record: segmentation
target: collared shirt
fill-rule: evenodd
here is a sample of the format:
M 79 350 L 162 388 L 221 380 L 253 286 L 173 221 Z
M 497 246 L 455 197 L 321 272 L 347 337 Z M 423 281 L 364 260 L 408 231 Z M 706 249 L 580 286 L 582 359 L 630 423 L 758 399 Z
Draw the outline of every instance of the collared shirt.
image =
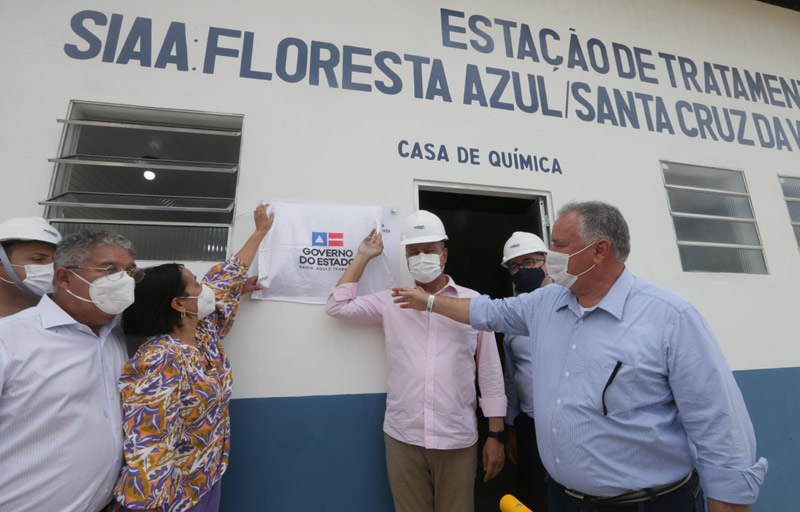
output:
M 470 321 L 474 327 L 533 337 L 533 398 L 539 450 L 545 468 L 558 483 L 586 494 L 606 497 L 678 481 L 696 465 L 702 477 L 707 496 L 722 501 L 745 504 L 755 502 L 767 468 L 767 460 L 755 458 L 756 443 L 752 425 L 739 389 L 712 331 L 697 310 L 685 299 L 672 292 L 638 278 L 625 269 L 595 310 L 582 314 L 575 294 L 562 286 L 549 286 L 515 298 L 493 301 L 484 296 L 470 302 Z M 611 376 L 619 362 L 620 368 L 612 381 Z
M 96 512 L 111 500 L 113 487 L 120 470 L 122 459 L 121 407 L 116 384 L 127 356 L 118 317 L 102 327 L 96 336 L 89 327 L 77 322 L 45 295 L 36 306 L 0 320 L 0 511 L 35 511 Z
M 131 509 L 158 509 L 164 512 L 181 512 L 191 509 L 221 478 L 227 467 L 230 447 L 230 421 L 229 406 L 232 387 L 231 365 L 220 343 L 233 324 L 249 268 L 235 257 L 213 267 L 202 281 L 216 291 L 216 310 L 199 322 L 195 333 L 196 347 L 166 334 L 149 338 L 125 366 L 119 384 L 123 402 L 125 441 L 124 450 L 126 463 L 115 488 L 117 502 Z
M 505 423 L 509 425 L 514 425 L 514 419 L 521 412 L 532 418 L 534 417 L 532 377 L 533 368 L 532 361 L 532 348 L 533 342 L 530 337 L 509 334 L 504 337 L 505 383 L 506 394 L 508 402 Z
M 480 405 L 485 417 L 505 417 L 506 407 L 502 371 L 494 335 L 488 332 L 480 332 L 438 314 L 399 308 L 393 301 L 390 290 L 356 297 L 357 283 L 347 283 L 334 288 L 328 300 L 326 311 L 332 316 L 365 323 L 382 323 L 385 335 L 387 366 L 387 401 L 383 432 L 399 441 L 431 449 L 457 449 L 472 446 L 477 440 L 475 375 L 477 371 L 481 394 Z M 461 298 L 478 296 L 475 291 L 456 285 L 448 276 L 448 283 L 436 295 Z

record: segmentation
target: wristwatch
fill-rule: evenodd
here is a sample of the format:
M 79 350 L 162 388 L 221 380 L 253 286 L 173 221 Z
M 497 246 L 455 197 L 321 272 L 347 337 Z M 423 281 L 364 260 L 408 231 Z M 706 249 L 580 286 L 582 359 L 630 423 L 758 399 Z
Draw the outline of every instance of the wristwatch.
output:
M 487 437 L 495 439 L 501 443 L 505 443 L 505 430 L 502 430 L 498 431 L 488 431 L 487 433 Z

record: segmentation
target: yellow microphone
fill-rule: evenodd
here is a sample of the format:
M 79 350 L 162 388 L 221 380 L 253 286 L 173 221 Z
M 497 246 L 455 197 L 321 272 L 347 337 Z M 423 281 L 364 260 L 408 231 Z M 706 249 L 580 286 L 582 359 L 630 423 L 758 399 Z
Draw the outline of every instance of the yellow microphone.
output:
M 508 494 L 501 499 L 499 504 L 501 512 L 534 512 L 524 505 L 516 498 L 512 495 Z

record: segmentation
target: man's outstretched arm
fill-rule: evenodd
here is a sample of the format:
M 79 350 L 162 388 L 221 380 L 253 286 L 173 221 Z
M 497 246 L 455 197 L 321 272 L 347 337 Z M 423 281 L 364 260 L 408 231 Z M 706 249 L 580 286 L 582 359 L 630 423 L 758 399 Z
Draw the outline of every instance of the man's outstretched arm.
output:
M 467 298 L 463 299 L 440 296 L 433 296 L 424 291 L 415 288 L 393 287 L 392 294 L 395 303 L 399 304 L 399 307 L 406 309 L 414 309 L 420 311 L 428 311 L 428 304 L 431 300 L 431 311 L 437 313 L 462 323 L 469 324 L 469 313 L 470 299 Z

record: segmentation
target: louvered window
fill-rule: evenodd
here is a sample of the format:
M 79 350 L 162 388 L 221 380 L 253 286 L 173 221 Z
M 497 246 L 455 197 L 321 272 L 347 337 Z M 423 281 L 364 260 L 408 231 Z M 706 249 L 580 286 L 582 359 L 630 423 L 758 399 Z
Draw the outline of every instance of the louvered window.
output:
M 739 171 L 662 161 L 661 165 L 682 264 L 683 271 L 721 272 L 763 274 L 767 273 L 766 265 L 758 229 L 743 172 Z
M 799 248 L 800 246 L 800 178 L 790 177 L 779 177 L 780 182 L 785 200 L 788 208 L 791 223 Z
M 46 205 L 46 216 L 64 235 L 82 229 L 104 229 L 118 232 L 134 242 L 137 259 L 219 261 L 226 257 L 230 228 L 233 216 L 239 165 L 243 116 L 72 101 L 66 119 L 57 120 L 64 125 L 58 157 L 50 159 L 55 165 L 49 198 L 40 203 Z

